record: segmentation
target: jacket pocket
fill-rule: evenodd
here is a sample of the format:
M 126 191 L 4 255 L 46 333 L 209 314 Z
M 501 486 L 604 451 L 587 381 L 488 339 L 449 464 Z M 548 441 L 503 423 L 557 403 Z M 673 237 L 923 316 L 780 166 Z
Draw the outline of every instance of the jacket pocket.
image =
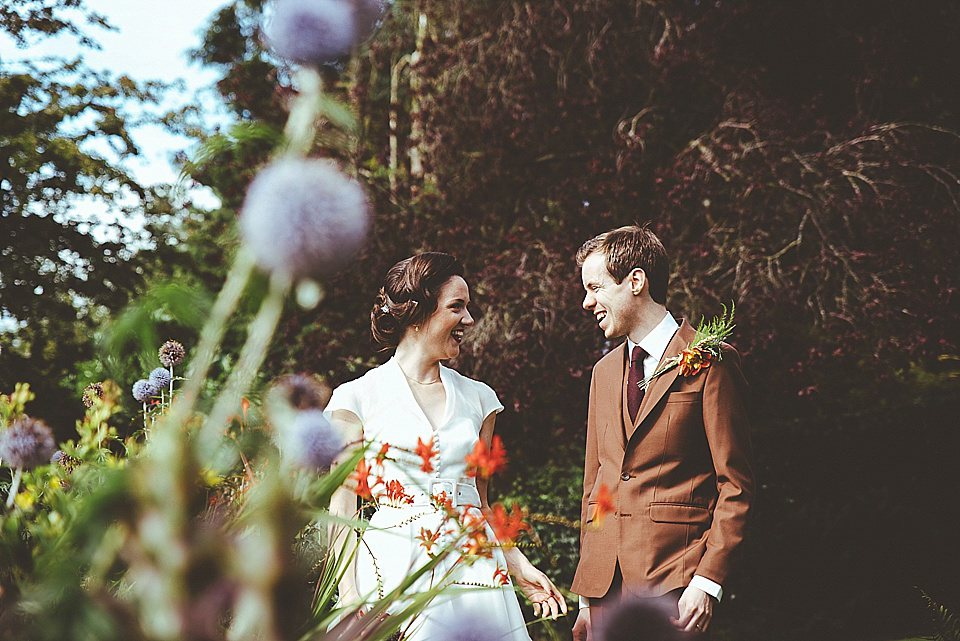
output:
M 700 505 L 674 502 L 655 502 L 650 504 L 649 513 L 651 520 L 658 523 L 703 524 L 709 523 L 713 516 L 708 508 Z
M 669 403 L 694 402 L 699 400 L 702 396 L 702 392 L 698 391 L 675 391 L 669 393 L 666 398 L 666 402 Z
M 593 501 L 588 502 L 586 515 L 585 524 L 591 523 L 594 519 L 596 511 L 596 503 L 597 502 Z

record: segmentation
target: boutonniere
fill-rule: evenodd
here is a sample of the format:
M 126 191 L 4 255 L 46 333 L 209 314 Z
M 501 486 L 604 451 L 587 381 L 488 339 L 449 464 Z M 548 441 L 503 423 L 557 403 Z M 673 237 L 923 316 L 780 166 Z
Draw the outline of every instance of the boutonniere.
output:
M 668 360 L 656 371 L 650 376 L 638 383 L 641 390 L 645 390 L 655 379 L 674 368 L 679 368 L 679 374 L 684 377 L 697 375 L 702 369 L 708 368 L 713 360 L 718 361 L 722 359 L 721 343 L 731 335 L 735 326 L 734 321 L 735 304 L 732 304 L 729 313 L 725 306 L 722 315 L 705 322 L 701 322 L 691 343 L 676 356 Z

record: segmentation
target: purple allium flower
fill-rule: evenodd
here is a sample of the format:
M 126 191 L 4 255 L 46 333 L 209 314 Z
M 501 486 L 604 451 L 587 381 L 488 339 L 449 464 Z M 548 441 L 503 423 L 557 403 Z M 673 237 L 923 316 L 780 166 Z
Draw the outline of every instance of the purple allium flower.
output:
M 55 441 L 51 430 L 43 421 L 25 416 L 12 424 L 9 428 L 0 430 L 0 458 L 7 465 L 13 468 L 31 468 L 48 463 L 56 447 Z
M 170 384 L 172 380 L 170 373 L 166 368 L 158 367 L 151 371 L 149 378 L 149 382 L 159 390 L 167 388 Z
M 246 245 L 253 251 L 260 266 L 268 270 L 285 272 L 296 278 L 318 276 L 333 270 L 353 256 L 363 243 L 368 228 L 368 202 L 363 189 L 357 182 L 343 174 L 330 162 L 314 159 L 289 159 L 276 162 L 262 170 L 251 183 L 241 213 L 241 227 Z
M 355 21 L 356 25 L 358 40 L 366 39 L 377 27 L 381 19 L 385 14 L 386 4 L 386 0 L 353 0 Z
M 85 406 L 88 408 L 92 407 L 94 403 L 94 399 L 102 400 L 104 397 L 104 389 L 102 383 L 92 383 L 84 389 L 82 400 Z
M 167 367 L 173 367 L 181 364 L 185 356 L 185 349 L 183 345 L 177 341 L 173 340 L 167 340 L 160 348 L 158 354 L 160 362 Z
M 319 409 L 309 409 L 297 413 L 290 424 L 281 433 L 283 454 L 299 466 L 309 469 L 327 469 L 345 446 L 342 436 Z
M 357 41 L 357 32 L 352 3 L 347 0 L 277 0 L 274 5 L 273 14 L 264 31 L 270 48 L 278 56 L 297 63 L 321 64 L 347 53 Z
M 72 473 L 80 463 L 80 460 L 67 454 L 61 450 L 57 450 L 50 458 L 50 462 L 57 464 L 61 467 L 68 473 Z
M 454 608 L 451 603 L 446 605 L 434 619 L 428 623 L 430 638 L 437 638 L 446 641 L 501 641 L 512 637 L 510 627 L 503 622 L 491 618 L 488 613 L 478 611 L 476 608 Z
M 141 379 L 134 383 L 132 390 L 133 397 L 138 401 L 143 402 L 147 402 L 152 397 L 159 393 L 159 389 L 150 381 L 145 379 Z
M 274 384 L 273 388 L 281 399 L 285 401 L 293 408 L 298 410 L 315 409 L 324 409 L 331 395 L 331 389 L 316 377 L 308 374 L 293 374 L 282 377 Z
M 634 638 L 655 641 L 681 641 L 690 637 L 676 628 L 670 620 L 671 612 L 663 603 L 655 599 L 639 599 L 625 600 L 616 606 L 612 610 L 604 619 L 603 629 L 597 630 L 600 641 L 617 641 Z M 676 614 L 675 608 L 671 614 Z

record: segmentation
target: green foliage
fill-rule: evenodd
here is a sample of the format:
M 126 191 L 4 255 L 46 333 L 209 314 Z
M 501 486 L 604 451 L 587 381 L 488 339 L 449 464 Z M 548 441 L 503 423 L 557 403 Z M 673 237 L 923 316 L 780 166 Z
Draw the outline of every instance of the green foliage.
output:
M 126 216 L 144 204 L 162 209 L 166 194 L 142 188 L 127 172 L 122 161 L 139 153 L 129 131 L 134 125 L 152 121 L 150 115 L 138 115 L 135 122 L 129 114 L 136 104 L 148 109 L 157 103 L 165 88 L 157 83 L 138 83 L 129 78 L 89 69 L 81 57 L 74 60 L 51 58 L 18 62 L 0 61 L 0 163 L 4 168 L 0 199 L 0 335 L 4 348 L 0 363 L 0 381 L 26 380 L 45 398 L 69 398 L 94 379 L 76 381 L 76 365 L 94 357 L 94 332 L 109 311 L 121 308 L 144 282 L 133 252 L 147 240 L 126 224 Z M 76 1 L 41 2 L 33 0 L 4 3 L 0 24 L 21 46 L 54 35 L 77 37 L 87 47 L 96 44 L 73 23 L 76 18 L 101 28 L 107 26 L 105 19 Z M 41 410 L 41 414 L 62 436 L 80 412 L 79 406 L 54 402 Z M 108 208 L 119 215 L 114 222 L 101 222 L 101 211 Z
M 934 634 L 933 638 L 937 641 L 956 641 L 960 640 L 960 618 L 945 606 L 939 603 L 922 590 L 920 590 L 921 596 L 926 605 L 931 617 L 934 629 Z
M 607 345 L 579 306 L 582 294 L 572 254 L 591 235 L 622 224 L 649 221 L 666 243 L 672 262 L 668 307 L 689 319 L 717 316 L 727 301 L 736 300 L 738 328 L 732 342 L 744 357 L 762 491 L 753 532 L 757 545 L 747 550 L 718 619 L 718 634 L 741 639 L 844 637 L 870 635 L 848 613 L 867 610 L 877 636 L 910 626 L 903 592 L 872 587 L 903 583 L 911 568 L 934 579 L 951 574 L 938 560 L 938 536 L 891 525 L 911 521 L 941 533 L 932 516 L 941 511 L 923 488 L 943 486 L 943 452 L 956 448 L 947 408 L 959 395 L 950 361 L 960 352 L 951 320 L 959 316 L 956 275 L 945 267 L 960 262 L 955 221 L 960 190 L 956 168 L 960 106 L 947 80 L 960 73 L 956 3 L 809 3 L 611 2 L 607 0 L 556 0 L 534 3 L 400 0 L 365 54 L 327 75 L 328 87 L 348 97 L 360 123 L 359 144 L 346 156 L 370 182 L 376 203 L 375 237 L 354 264 L 324 286 L 332 303 L 286 315 L 267 363 L 268 371 L 316 371 L 334 383 L 354 378 L 382 358 L 369 340 L 366 319 L 382 274 L 395 261 L 425 249 L 451 251 L 466 263 L 477 322 L 457 369 L 492 384 L 507 407 L 497 427 L 514 459 L 507 481 L 518 488 L 510 497 L 536 505 L 540 490 L 523 484 L 536 470 L 557 468 L 573 504 L 590 369 Z M 266 71 L 263 54 L 248 45 L 217 50 L 217 38 L 250 28 L 257 4 L 236 3 L 207 37 L 204 59 L 222 65 L 224 96 L 240 119 L 271 121 L 267 101 L 296 90 L 284 68 Z M 560 543 L 571 533 L 549 524 L 542 538 L 564 568 L 572 568 L 576 552 Z M 270 76 L 283 88 L 243 96 L 232 89 L 238 78 Z M 794 592 L 770 583 L 770 576 L 803 576 Z M 893 532 L 921 549 L 907 555 L 893 544 Z M 874 576 L 878 557 L 891 575 Z

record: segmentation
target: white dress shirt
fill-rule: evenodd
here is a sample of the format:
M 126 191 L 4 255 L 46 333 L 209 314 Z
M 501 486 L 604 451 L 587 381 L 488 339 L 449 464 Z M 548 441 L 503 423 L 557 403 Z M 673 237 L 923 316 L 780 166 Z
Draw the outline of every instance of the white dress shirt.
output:
M 629 359 L 635 346 L 639 345 L 647 354 L 643 362 L 644 374 L 645 378 L 652 376 L 679 326 L 676 321 L 668 311 L 659 324 L 637 343 L 627 338 L 626 347 Z M 696 574 L 691 580 L 690 586 L 700 589 L 719 601 L 723 594 L 722 586 L 711 580 Z M 580 607 L 588 607 L 587 599 L 581 595 L 579 599 Z

